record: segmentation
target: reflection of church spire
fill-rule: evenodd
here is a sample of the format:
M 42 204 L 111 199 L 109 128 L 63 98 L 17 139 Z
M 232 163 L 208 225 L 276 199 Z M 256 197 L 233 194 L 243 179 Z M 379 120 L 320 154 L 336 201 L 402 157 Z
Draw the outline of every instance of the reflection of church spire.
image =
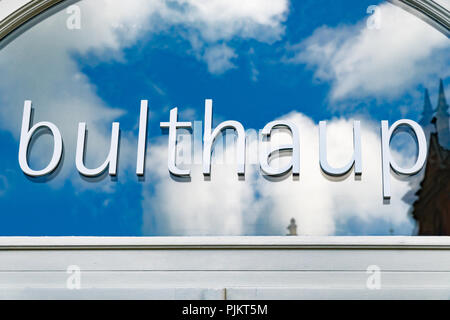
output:
M 412 207 L 411 214 L 418 223 L 418 235 L 450 235 L 450 225 L 448 205 L 450 166 L 450 139 L 449 122 L 450 118 L 448 110 L 449 107 L 446 100 L 443 81 L 440 81 L 438 104 L 435 115 L 432 120 L 436 130 L 430 136 L 428 148 L 428 155 L 425 169 L 421 174 L 422 176 L 420 185 L 412 186 L 412 190 L 406 194 L 403 198 L 408 204 L 413 198 L 412 191 L 417 190 L 414 195 L 418 198 L 414 202 Z
M 422 114 L 419 123 L 423 128 L 428 142 L 430 137 L 430 134 L 435 131 L 435 127 L 432 123 L 434 112 L 430 99 L 428 89 L 425 89 L 424 102 L 424 104 Z
M 431 124 L 434 112 L 432 107 L 429 95 L 428 89 L 425 89 L 424 105 L 421 118 L 419 122 L 423 127 L 426 127 Z
M 448 110 L 448 105 L 446 100 L 443 82 L 441 78 L 440 82 L 438 104 L 436 111 L 434 111 L 431 103 L 428 90 L 425 89 L 423 109 L 419 123 L 424 130 L 428 144 L 428 154 L 433 153 L 441 154 L 441 149 L 445 149 L 450 150 L 450 135 L 449 122 L 450 118 Z M 420 186 L 420 181 L 423 181 L 426 170 L 422 170 L 421 172 L 410 179 L 411 190 L 404 195 L 402 200 L 408 203 L 413 203 L 417 198 L 417 193 Z
M 448 108 L 448 104 L 447 104 L 444 90 L 443 81 L 444 80 L 440 79 L 439 94 L 437 110 L 437 116 L 441 115 L 442 116 L 449 117 Z
M 446 149 L 450 149 L 450 131 L 449 124 L 450 116 L 448 110 L 449 107 L 446 101 L 443 82 L 441 78 L 440 82 L 438 103 L 435 117 L 435 121 L 436 129 L 438 133 L 438 137 L 440 145 Z

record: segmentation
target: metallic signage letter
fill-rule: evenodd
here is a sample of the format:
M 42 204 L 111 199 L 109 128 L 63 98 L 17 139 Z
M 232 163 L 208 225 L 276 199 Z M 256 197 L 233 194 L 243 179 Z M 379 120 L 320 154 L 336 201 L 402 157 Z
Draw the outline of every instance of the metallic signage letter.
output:
M 79 172 L 83 175 L 89 177 L 94 177 L 100 175 L 109 166 L 109 175 L 116 176 L 117 168 L 118 145 L 119 139 L 119 123 L 115 121 L 112 125 L 112 135 L 111 139 L 110 150 L 107 158 L 102 165 L 95 169 L 89 169 L 85 167 L 84 163 L 85 143 L 85 139 L 86 123 L 82 122 L 84 123 L 79 123 L 76 153 L 76 167 Z
M 261 133 L 261 137 L 265 136 L 269 138 L 271 134 L 272 129 L 281 127 L 288 128 L 291 132 L 293 141 L 292 144 L 284 145 L 266 150 L 261 147 L 260 166 L 262 171 L 266 174 L 272 176 L 278 176 L 286 174 L 292 168 L 293 175 L 299 175 L 300 169 L 300 149 L 299 134 L 297 126 L 293 122 L 280 120 L 278 121 L 273 121 L 267 124 L 263 129 Z M 272 155 L 277 152 L 282 152 L 284 151 L 292 151 L 292 157 L 290 162 L 286 166 L 279 168 L 274 168 L 269 164 L 269 160 Z
M 191 122 L 178 122 L 178 117 L 177 108 L 170 109 L 170 118 L 169 122 L 161 122 L 160 125 L 161 128 L 169 128 L 168 154 L 168 168 L 170 173 L 177 176 L 183 176 L 187 177 L 191 174 L 189 169 L 182 170 L 184 169 L 179 169 L 176 165 L 176 153 L 177 131 L 178 128 L 185 128 L 189 129 L 193 127 Z
M 246 136 L 244 128 L 241 123 L 234 121 L 226 121 L 221 123 L 212 131 L 212 99 L 205 99 L 205 118 L 203 156 L 203 172 L 204 176 L 209 176 L 211 172 L 211 155 L 213 142 L 222 130 L 229 129 L 234 129 L 237 134 L 237 143 L 236 147 L 237 161 L 237 169 L 238 175 L 242 176 L 245 175 L 245 152 Z
M 361 145 L 360 122 L 358 121 L 354 121 L 353 126 L 353 136 L 354 152 L 352 157 L 350 161 L 344 166 L 340 168 L 335 168 L 330 166 L 327 159 L 327 152 L 326 121 L 319 121 L 319 158 L 320 166 L 323 172 L 331 176 L 337 177 L 342 176 L 346 174 L 351 170 L 354 164 L 354 169 L 355 175 L 360 176 L 362 173 L 362 164 Z
M 425 164 L 427 153 L 427 141 L 423 130 L 420 125 L 413 121 L 406 119 L 396 121 L 389 129 L 388 121 L 381 121 L 381 132 L 382 154 L 382 169 L 383 195 L 384 199 L 390 199 L 391 195 L 390 184 L 390 166 L 397 174 L 409 175 L 413 175 L 419 172 Z M 400 126 L 405 126 L 411 129 L 414 133 L 417 145 L 418 154 L 415 164 L 410 168 L 405 169 L 400 167 L 391 156 L 390 149 L 390 142 L 393 135 Z
M 137 155 L 136 174 L 140 176 L 144 175 L 145 159 L 146 140 L 147 136 L 148 111 L 148 100 L 141 100 L 140 120 L 139 123 L 138 147 Z
M 32 102 L 28 99 L 24 104 L 24 108 L 19 148 L 19 163 L 23 172 L 28 175 L 34 177 L 44 176 L 54 171 L 58 166 L 62 155 L 63 143 L 60 131 L 53 123 L 47 122 L 39 122 L 30 128 Z M 53 155 L 47 167 L 41 170 L 32 170 L 28 164 L 28 147 L 34 133 L 42 128 L 46 128 L 50 130 L 53 136 L 54 144 Z

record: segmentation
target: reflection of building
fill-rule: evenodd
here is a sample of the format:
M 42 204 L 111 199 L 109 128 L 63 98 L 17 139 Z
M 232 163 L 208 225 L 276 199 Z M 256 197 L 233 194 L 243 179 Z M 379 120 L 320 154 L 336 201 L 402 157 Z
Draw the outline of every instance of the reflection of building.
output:
M 434 118 L 433 113 L 427 90 L 425 93 L 425 100 L 424 111 L 420 122 L 429 136 L 428 159 L 420 188 L 417 192 L 418 199 L 414 202 L 412 214 L 418 223 L 418 235 L 450 235 L 450 137 L 448 105 L 446 101 L 442 79 L 440 84 L 438 104 Z M 430 122 L 434 126 L 430 128 Z

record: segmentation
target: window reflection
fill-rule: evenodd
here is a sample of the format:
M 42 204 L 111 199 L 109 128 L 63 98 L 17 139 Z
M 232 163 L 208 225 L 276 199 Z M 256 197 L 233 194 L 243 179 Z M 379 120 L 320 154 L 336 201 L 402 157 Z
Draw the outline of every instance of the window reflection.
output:
M 297 235 L 449 235 L 449 115 L 448 110 L 449 42 L 447 37 L 411 14 L 387 2 L 350 1 L 306 1 L 299 3 L 285 0 L 248 2 L 232 1 L 185 2 L 133 1 L 129 3 L 82 0 L 35 25 L 0 50 L 0 144 L 4 155 L 0 161 L 0 235 L 284 235 L 295 227 Z M 409 178 L 391 176 L 391 203 L 383 202 L 380 121 L 387 120 L 391 124 L 402 118 L 418 121 L 427 136 L 429 157 L 424 170 Z M 43 179 L 33 179 L 23 174 L 17 160 L 25 99 L 33 101 L 32 124 L 47 120 L 59 127 L 64 144 L 64 149 L 58 169 Z M 260 130 L 273 120 L 289 121 L 299 129 L 300 173 L 297 178 L 291 174 L 273 179 L 261 174 L 258 157 L 261 151 Z M 212 128 L 227 120 L 237 120 L 243 125 L 247 136 L 245 178 L 238 177 L 236 167 L 236 133 L 226 129 L 216 140 L 213 147 L 211 173 L 207 178 L 203 173 L 202 141 L 204 137 L 205 99 L 214 100 Z M 353 171 L 338 180 L 323 173 L 319 165 L 319 123 L 322 119 L 327 121 L 327 156 L 330 166 L 338 168 L 348 164 L 354 149 L 352 129 L 355 121 L 361 122 L 362 176 L 356 177 Z M 86 123 L 87 130 L 83 160 L 86 168 L 97 168 L 105 161 L 111 148 L 111 124 L 120 122 L 117 174 L 91 178 L 79 174 L 75 163 L 79 123 Z M 190 179 L 179 179 L 170 174 L 168 168 L 168 133 L 160 130 L 160 122 L 169 122 L 170 110 L 176 107 L 179 122 L 192 122 L 191 130 L 178 130 L 176 157 L 179 170 L 190 170 Z M 30 167 L 41 169 L 47 165 L 54 149 L 53 140 L 46 134 L 33 138 L 28 156 Z M 409 135 L 398 135 L 390 144 L 394 159 L 406 167 L 414 163 L 417 149 Z M 136 176 L 141 100 L 148 100 L 148 115 L 145 172 Z M 270 139 L 272 145 L 292 143 L 292 131 L 276 129 Z M 270 165 L 283 167 L 293 156 L 289 154 L 271 160 Z

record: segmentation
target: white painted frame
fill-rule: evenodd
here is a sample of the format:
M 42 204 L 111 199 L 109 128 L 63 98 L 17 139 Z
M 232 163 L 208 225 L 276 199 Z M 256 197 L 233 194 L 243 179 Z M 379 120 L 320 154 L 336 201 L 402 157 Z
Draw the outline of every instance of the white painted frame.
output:
M 20 29 L 28 22 L 41 15 L 51 14 L 54 8 L 60 6 L 67 6 L 80 0 L 31 0 L 23 6 L 20 6 L 13 12 L 0 22 L 0 41 L 15 33 L 20 33 Z M 399 6 L 422 19 L 443 33 L 448 37 L 450 36 L 450 13 L 448 10 L 432 0 L 387 0 Z

